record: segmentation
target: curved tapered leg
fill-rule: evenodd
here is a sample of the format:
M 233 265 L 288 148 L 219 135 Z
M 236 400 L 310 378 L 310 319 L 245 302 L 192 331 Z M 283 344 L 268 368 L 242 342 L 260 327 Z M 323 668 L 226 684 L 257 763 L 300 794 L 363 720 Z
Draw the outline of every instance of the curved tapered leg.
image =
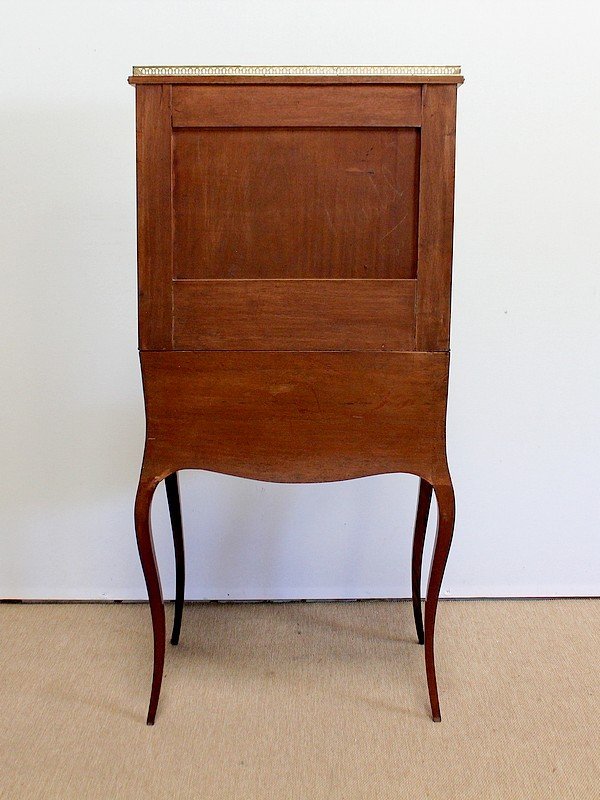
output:
M 160 580 L 154 550 L 150 518 L 150 511 L 152 499 L 156 486 L 156 482 L 145 479 L 141 476 L 135 502 L 135 525 L 138 548 L 148 593 L 153 628 L 154 650 L 154 660 L 152 686 L 147 721 L 148 726 L 154 724 L 162 680 L 165 652 L 165 615 Z
M 425 479 L 420 479 L 418 503 L 415 522 L 412 555 L 412 599 L 415 624 L 419 644 L 424 644 L 424 635 L 421 605 L 421 580 L 423 551 L 433 487 Z
M 171 644 L 177 645 L 179 641 L 184 601 L 185 581 L 185 558 L 181 508 L 178 478 L 178 474 L 175 472 L 165 478 L 166 492 L 173 536 L 175 555 L 176 577 L 175 610 L 171 640 Z
M 434 485 L 434 489 L 438 506 L 438 527 L 432 560 L 425 606 L 425 656 L 427 679 L 433 720 L 437 722 L 441 721 L 434 656 L 434 636 L 436 615 L 440 589 L 452 539 L 455 517 L 455 503 L 452 485 L 448 478 L 448 484 Z

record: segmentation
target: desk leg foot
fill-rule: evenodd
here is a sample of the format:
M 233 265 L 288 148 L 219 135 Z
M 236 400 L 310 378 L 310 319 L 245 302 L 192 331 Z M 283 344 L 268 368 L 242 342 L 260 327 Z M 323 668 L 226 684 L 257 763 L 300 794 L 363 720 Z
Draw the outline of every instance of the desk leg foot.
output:
M 166 477 L 165 484 L 174 543 L 176 576 L 175 610 L 171 640 L 171 645 L 177 645 L 179 641 L 184 603 L 185 581 L 185 557 L 180 495 L 177 471 Z
M 432 487 L 425 479 L 420 479 L 417 511 L 415 522 L 412 555 L 412 600 L 415 625 L 419 644 L 424 645 L 424 634 L 421 603 L 421 583 L 423 550 L 432 494 Z
M 165 615 L 159 575 L 154 550 L 150 519 L 151 504 L 156 486 L 156 481 L 141 477 L 139 482 L 135 503 L 135 525 L 138 548 L 149 598 L 153 630 L 154 648 L 154 658 L 152 687 L 147 719 L 148 726 L 154 724 L 159 698 L 164 665 L 165 649 Z
M 428 687 L 433 720 L 437 722 L 441 721 L 434 655 L 434 636 L 437 607 L 441 585 L 452 539 L 455 517 L 455 503 L 454 494 L 449 475 L 446 483 L 433 485 L 438 505 L 438 526 L 430 572 L 425 609 L 425 658 Z

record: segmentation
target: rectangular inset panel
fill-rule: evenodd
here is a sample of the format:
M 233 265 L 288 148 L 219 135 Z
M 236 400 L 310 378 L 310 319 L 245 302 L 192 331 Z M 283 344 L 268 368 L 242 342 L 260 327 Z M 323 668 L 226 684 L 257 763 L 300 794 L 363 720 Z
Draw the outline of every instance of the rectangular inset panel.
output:
M 288 126 L 419 126 L 421 122 L 421 89 L 420 85 L 328 86 L 287 86 L 283 85 L 263 86 L 231 86 L 202 85 L 198 86 L 173 86 L 173 127 Z
M 208 350 L 414 350 L 415 334 L 415 280 L 209 280 L 174 282 L 174 348 L 181 350 L 203 349 Z
M 447 474 L 444 434 L 449 355 L 444 353 L 356 353 L 142 352 L 141 358 L 147 419 L 145 461 L 154 476 L 188 468 L 208 470 L 262 480 L 296 482 L 340 480 L 384 472 L 412 472 L 432 483 Z
M 419 158 L 419 129 L 254 129 L 174 130 L 174 275 L 178 278 L 416 278 Z

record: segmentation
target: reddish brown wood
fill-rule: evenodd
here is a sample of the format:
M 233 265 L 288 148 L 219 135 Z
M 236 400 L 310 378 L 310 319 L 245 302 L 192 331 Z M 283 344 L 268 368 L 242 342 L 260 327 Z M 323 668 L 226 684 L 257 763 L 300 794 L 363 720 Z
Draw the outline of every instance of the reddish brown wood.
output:
M 414 531 L 412 555 L 412 600 L 415 625 L 419 644 L 424 644 L 424 634 L 421 605 L 421 587 L 422 561 L 425 538 L 433 487 L 426 481 L 421 479 L 419 485 L 419 492 L 417 510 Z
M 427 351 L 447 350 L 449 346 L 450 301 L 453 231 L 456 86 L 424 86 L 423 93 L 423 122 L 421 134 L 421 162 L 417 306 L 417 349 Z
M 422 476 L 431 483 L 446 475 L 445 420 L 448 354 L 408 353 L 178 352 L 141 352 L 147 422 L 145 468 L 156 481 L 180 469 L 200 469 L 263 480 L 283 482 L 313 482 L 339 480 L 386 472 L 406 472 Z
M 174 131 L 174 269 L 176 278 L 416 278 L 418 233 L 419 130 L 413 129 L 340 129 L 324 128 L 230 129 Z M 272 92 L 274 87 L 263 87 L 263 91 Z
M 171 87 L 167 85 L 142 86 L 136 90 L 137 174 L 137 184 L 139 343 L 140 349 L 152 349 L 159 350 L 171 348 L 172 306 L 171 282 L 172 278 L 171 173 Z
M 420 85 L 332 86 L 238 86 L 232 85 L 224 87 L 206 85 L 202 86 L 174 86 L 173 91 L 173 127 L 247 127 L 251 126 L 284 127 L 331 126 L 400 127 L 421 126 L 421 89 Z
M 441 721 L 434 653 L 434 639 L 436 615 L 440 590 L 452 539 L 455 519 L 455 500 L 452 484 L 448 473 L 444 479 L 433 485 L 438 506 L 438 525 L 431 566 L 425 606 L 425 658 L 427 679 L 433 720 L 437 722 Z
M 176 575 L 175 603 L 174 618 L 171 640 L 171 644 L 175 645 L 179 643 L 184 601 L 185 583 L 185 559 L 184 542 L 181 507 L 179 487 L 178 474 L 175 472 L 165 478 L 165 486 L 174 543 Z
M 415 281 L 345 280 L 209 280 L 176 282 L 174 286 L 174 347 L 183 350 L 363 350 L 414 350 L 415 334 Z
M 154 724 L 160 692 L 163 674 L 166 636 L 165 623 L 165 616 L 161 586 L 154 549 L 150 517 L 151 504 L 155 489 L 158 482 L 148 477 L 143 466 L 136 496 L 134 517 L 138 549 L 143 570 L 148 593 L 152 620 L 154 644 L 154 661 L 151 693 L 147 719 L 148 726 Z
M 263 480 L 294 482 L 338 480 L 386 472 L 409 472 L 421 477 L 412 559 L 413 603 L 418 637 L 425 642 L 426 671 L 433 718 L 440 719 L 434 652 L 434 632 L 439 593 L 454 526 L 454 497 L 446 459 L 445 424 L 448 377 L 456 87 L 462 77 L 418 78 L 237 76 L 192 78 L 136 78 L 138 147 L 138 236 L 140 343 L 147 423 L 146 447 L 135 512 L 136 534 L 149 595 L 154 633 L 154 670 L 148 722 L 155 719 L 164 661 L 165 621 L 148 513 L 157 481 L 166 478 L 176 554 L 176 610 L 172 641 L 178 640 L 183 602 L 184 562 L 177 470 L 192 467 Z M 432 489 L 438 498 L 439 520 L 422 625 L 420 591 L 423 544 Z

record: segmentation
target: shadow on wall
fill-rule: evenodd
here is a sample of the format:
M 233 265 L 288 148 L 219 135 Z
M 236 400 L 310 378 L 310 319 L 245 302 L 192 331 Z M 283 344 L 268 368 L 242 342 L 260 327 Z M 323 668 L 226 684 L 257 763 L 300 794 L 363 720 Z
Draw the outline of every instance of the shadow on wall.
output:
M 122 108 L 105 107 L 96 102 L 90 107 L 29 106 L 25 109 L 12 108 L 4 145 L 12 157 L 6 161 L 5 186 L 11 189 L 0 223 L 0 231 L 6 246 L 5 304 L 0 325 L 5 325 L 4 340 L 12 345 L 3 349 L 2 440 L 7 473 L 2 479 L 1 526 L 5 534 L 0 570 L 0 596 L 56 596 L 62 584 L 67 597 L 85 593 L 95 570 L 110 564 L 101 554 L 130 502 L 131 487 L 136 480 L 138 454 L 143 442 L 143 406 L 136 348 L 135 204 L 134 127 L 129 93 L 124 92 Z

